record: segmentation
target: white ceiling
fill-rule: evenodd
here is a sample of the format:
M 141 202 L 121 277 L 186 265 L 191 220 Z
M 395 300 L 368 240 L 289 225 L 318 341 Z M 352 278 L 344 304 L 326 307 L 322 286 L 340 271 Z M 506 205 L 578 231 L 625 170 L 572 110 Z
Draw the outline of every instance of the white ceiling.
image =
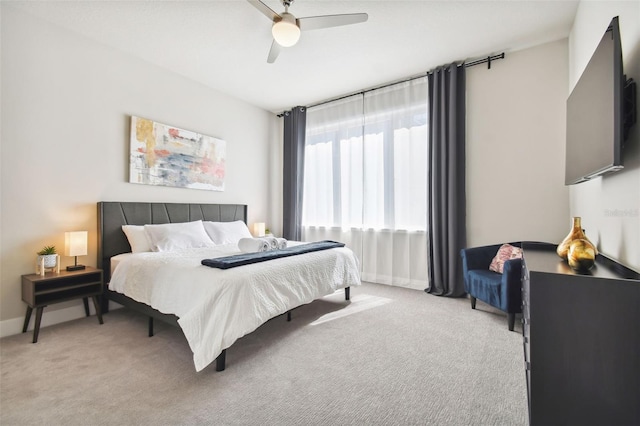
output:
M 289 11 L 298 17 L 332 14 L 367 12 L 369 16 L 368 22 L 349 26 L 303 32 L 298 45 L 284 49 L 274 64 L 265 62 L 271 43 L 271 22 L 245 0 L 113 1 L 21 1 L 2 2 L 172 71 L 267 110 L 277 112 L 299 105 L 306 105 L 418 74 L 442 64 L 503 52 L 509 52 L 567 37 L 575 16 L 578 0 L 494 0 L 490 1 L 370 0 L 366 1 L 296 0 Z M 278 0 L 264 0 L 276 13 L 285 10 Z

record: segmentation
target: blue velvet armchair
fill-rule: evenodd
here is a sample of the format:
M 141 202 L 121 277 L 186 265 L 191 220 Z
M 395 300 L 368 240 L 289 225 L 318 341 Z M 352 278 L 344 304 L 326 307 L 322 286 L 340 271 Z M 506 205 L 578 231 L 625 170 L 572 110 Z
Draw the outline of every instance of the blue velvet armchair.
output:
M 504 268 L 502 274 L 490 270 L 489 267 L 501 244 L 463 249 L 461 251 L 465 290 L 470 296 L 472 310 L 476 308 L 476 298 L 507 313 L 509 330 L 513 332 L 515 320 L 515 314 L 522 312 L 521 307 L 522 303 L 521 282 L 522 260 L 518 259 L 507 260 L 504 264 Z M 521 247 L 521 243 L 508 243 L 514 246 Z

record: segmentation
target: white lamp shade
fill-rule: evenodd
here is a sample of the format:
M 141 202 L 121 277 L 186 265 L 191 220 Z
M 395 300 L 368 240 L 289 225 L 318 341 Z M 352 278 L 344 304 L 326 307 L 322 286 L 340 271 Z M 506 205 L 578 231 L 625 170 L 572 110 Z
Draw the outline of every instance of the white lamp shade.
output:
M 272 27 L 272 34 L 275 40 L 280 46 L 287 47 L 295 45 L 298 41 L 300 37 L 300 28 L 298 27 L 294 16 L 286 12 L 281 14 L 282 20 L 276 23 Z
M 253 226 L 253 233 L 254 237 L 261 237 L 265 236 L 265 223 L 254 223 Z
M 74 232 L 65 232 L 65 247 L 64 256 L 82 256 L 87 255 L 87 239 L 88 231 L 76 231 Z

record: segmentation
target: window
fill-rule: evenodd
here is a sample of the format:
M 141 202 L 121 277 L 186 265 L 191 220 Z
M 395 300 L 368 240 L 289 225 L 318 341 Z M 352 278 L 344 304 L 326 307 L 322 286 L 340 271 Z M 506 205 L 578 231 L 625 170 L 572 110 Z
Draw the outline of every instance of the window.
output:
M 307 116 L 303 207 L 303 236 L 307 228 L 316 228 L 313 235 L 318 238 L 317 228 L 339 229 L 343 232 L 419 232 L 423 234 L 426 252 L 428 160 L 427 78 L 422 78 L 372 91 L 308 109 Z M 348 240 L 359 240 L 362 246 L 364 237 L 349 235 Z M 418 260 L 426 265 L 426 258 Z

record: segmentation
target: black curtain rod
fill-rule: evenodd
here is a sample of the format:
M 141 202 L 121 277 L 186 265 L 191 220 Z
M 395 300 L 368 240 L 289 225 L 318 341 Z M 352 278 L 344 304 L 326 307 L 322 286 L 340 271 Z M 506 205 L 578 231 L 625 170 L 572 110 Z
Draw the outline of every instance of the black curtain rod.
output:
M 362 95 L 368 92 L 384 88 L 398 84 L 418 79 L 433 73 L 433 69 L 424 74 L 407 78 L 403 80 L 397 81 L 361 91 L 335 98 L 323 101 L 306 107 L 307 109 L 313 107 L 319 106 L 327 103 L 345 99 L 352 96 L 358 95 Z M 465 68 L 487 63 L 487 68 L 491 70 L 491 63 L 493 61 L 505 58 L 505 53 L 503 52 L 494 56 L 490 55 L 484 58 L 483 58 L 463 63 L 457 66 L 464 66 Z M 283 116 L 288 112 L 286 111 L 276 116 L 281 117 Z
M 480 59 L 469 62 L 462 64 L 466 67 L 469 67 L 485 63 L 489 64 L 488 65 L 488 69 L 491 69 L 491 62 L 495 60 L 504 59 L 505 55 L 504 51 L 500 54 L 492 56 L 488 56 L 485 58 Z

